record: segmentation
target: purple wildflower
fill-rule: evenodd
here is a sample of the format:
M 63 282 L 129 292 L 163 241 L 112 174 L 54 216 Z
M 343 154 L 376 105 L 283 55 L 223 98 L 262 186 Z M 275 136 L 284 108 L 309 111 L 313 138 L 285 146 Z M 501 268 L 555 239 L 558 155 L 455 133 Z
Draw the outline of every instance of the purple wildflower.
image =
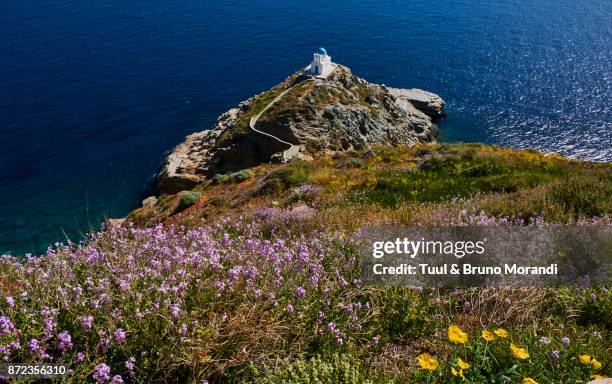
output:
M 92 329 L 93 325 L 93 316 L 85 316 L 79 318 L 81 324 L 84 330 L 89 331 Z
M 38 340 L 33 338 L 28 342 L 28 346 L 30 353 L 34 354 L 39 351 L 40 348 Z
M 14 326 L 10 319 L 8 317 L 4 316 L 0 316 L 0 336 L 2 336 L 14 330 Z
M 303 300 L 305 298 L 306 294 L 306 289 L 301 286 L 298 286 L 295 291 L 296 295 L 298 298 Z
M 45 326 L 45 331 L 44 333 L 46 337 L 50 337 L 53 335 L 54 331 L 57 326 L 57 324 L 50 316 L 49 318 L 45 318 L 43 321 Z
M 293 190 L 296 195 L 302 195 L 297 197 L 305 196 L 314 195 L 318 194 L 321 190 L 321 187 L 317 185 L 308 184 L 304 184 L 294 188 Z
M 112 383 L 113 384 L 123 384 L 124 382 L 121 376 L 120 375 L 116 375 L 114 376 L 113 376 L 111 381 Z
M 567 337 L 563 337 L 561 340 L 562 344 L 567 347 L 568 346 L 570 345 L 570 339 Z
M 176 304 L 172 304 L 170 307 L 170 311 L 173 318 L 177 318 L 179 316 L 180 312 L 180 307 Z
M 106 382 L 111 379 L 110 375 L 111 371 L 111 369 L 107 364 L 103 363 L 102 363 L 95 367 L 93 375 L 93 379 L 96 380 L 96 383 L 101 384 Z
M 549 344 L 550 341 L 549 338 L 542 336 L 539 340 L 539 344 L 541 345 L 545 345 Z
M 134 357 L 130 357 L 124 364 L 130 375 L 130 376 L 134 376 L 134 372 L 136 359 Z
M 126 333 L 124 329 L 120 328 L 116 330 L 113 336 L 113 338 L 117 343 L 121 343 L 125 341 L 126 337 Z
M 63 331 L 58 335 L 58 339 L 59 341 L 57 347 L 59 350 L 66 351 L 71 350 L 73 346 L 71 336 L 68 331 Z
M 32 338 L 28 343 L 28 348 L 31 355 L 35 356 L 39 356 L 44 359 L 50 357 L 46 352 L 45 350 L 38 340 L 34 338 Z

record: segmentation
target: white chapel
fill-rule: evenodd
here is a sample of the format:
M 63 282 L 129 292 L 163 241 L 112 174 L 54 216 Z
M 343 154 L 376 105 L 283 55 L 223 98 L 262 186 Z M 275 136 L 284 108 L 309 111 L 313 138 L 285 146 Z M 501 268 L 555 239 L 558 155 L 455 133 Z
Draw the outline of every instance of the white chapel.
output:
M 327 51 L 323 48 L 319 48 L 318 51 L 313 54 L 313 59 L 309 66 L 305 70 L 305 74 L 319 78 L 325 78 L 333 71 L 336 66 L 336 64 L 331 61 L 331 57 L 327 53 Z

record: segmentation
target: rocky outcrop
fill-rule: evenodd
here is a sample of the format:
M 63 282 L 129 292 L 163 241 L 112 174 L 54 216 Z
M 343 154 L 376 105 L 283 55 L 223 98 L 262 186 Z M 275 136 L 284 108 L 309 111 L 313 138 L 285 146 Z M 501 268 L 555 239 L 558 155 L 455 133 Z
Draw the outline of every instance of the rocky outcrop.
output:
M 366 147 L 373 145 L 395 145 L 434 141 L 437 133 L 436 120 L 445 116 L 443 100 L 435 94 L 417 89 L 399 89 L 371 83 L 354 75 L 345 66 L 340 66 L 326 79 L 306 80 L 298 72 L 270 90 L 253 97 L 221 115 L 213 129 L 190 135 L 170 152 L 157 175 L 157 193 L 173 193 L 191 188 L 216 174 L 231 172 L 278 159 L 307 159 L 320 154 Z M 250 119 L 261 114 L 256 123 L 257 131 L 252 130 L 249 125 Z M 282 142 L 295 144 L 290 146 Z
M 418 89 L 413 88 L 413 89 L 387 88 L 388 91 L 395 97 L 398 104 L 410 105 L 431 117 L 432 119 L 437 120 L 443 117 L 446 117 L 446 113 L 444 109 L 445 104 L 441 97 L 433 93 Z
M 145 207 L 154 207 L 157 203 L 158 201 L 157 197 L 153 196 L 149 196 L 142 201 L 142 206 Z
M 198 132 L 187 136 L 183 142 L 178 145 L 170 152 L 156 176 L 156 189 L 158 193 L 175 193 L 184 190 L 188 190 L 203 182 L 207 176 L 211 176 L 210 167 L 214 160 L 214 155 L 219 148 L 216 147 L 218 138 L 236 124 L 238 118 L 244 112 L 237 108 L 233 108 L 220 116 L 214 128 L 210 130 Z M 242 103 L 247 106 L 249 101 Z

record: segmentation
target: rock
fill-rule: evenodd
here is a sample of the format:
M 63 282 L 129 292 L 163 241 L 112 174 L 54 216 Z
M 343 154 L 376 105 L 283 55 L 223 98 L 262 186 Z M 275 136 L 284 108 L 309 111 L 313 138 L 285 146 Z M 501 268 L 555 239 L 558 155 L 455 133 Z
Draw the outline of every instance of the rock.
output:
M 612 378 L 606 378 L 602 379 L 599 379 L 587 382 L 587 384 L 612 384 Z
M 439 96 L 422 90 L 389 88 L 369 82 L 352 74 L 349 68 L 339 65 L 327 79 L 307 80 L 297 72 L 275 87 L 240 103 L 237 108 L 233 108 L 221 115 L 212 129 L 192 134 L 169 153 L 156 177 L 156 193 L 176 193 L 182 190 L 189 190 L 218 174 L 227 174 L 271 161 L 285 162 L 295 160 L 308 160 L 317 155 L 367 148 L 371 145 L 412 145 L 418 143 L 435 141 L 438 129 L 434 121 L 444 116 L 444 102 Z M 264 113 L 255 121 L 256 129 L 269 135 L 252 130 L 248 123 L 264 109 Z M 276 97 L 286 90 L 282 97 Z
M 233 108 L 220 116 L 215 127 L 208 131 L 198 132 L 187 136 L 185 140 L 174 148 L 166 158 L 161 168 L 156 176 L 156 192 L 173 194 L 183 190 L 189 190 L 205 181 L 207 176 L 209 176 L 209 164 L 213 158 L 215 145 L 219 137 L 236 123 L 238 117 L 243 113 L 241 109 Z M 247 103 L 248 100 L 241 103 Z
M 295 145 L 285 151 L 274 154 L 271 158 L 271 162 L 286 163 L 297 160 L 312 160 L 311 156 L 305 153 L 305 145 Z
M 142 206 L 145 207 L 151 207 L 155 206 L 158 200 L 157 197 L 153 196 L 149 196 L 142 201 Z
M 417 109 L 435 120 L 446 116 L 444 109 L 445 103 L 438 95 L 419 89 L 409 89 L 387 88 L 390 93 L 394 95 L 399 102 L 404 101 L 410 103 Z

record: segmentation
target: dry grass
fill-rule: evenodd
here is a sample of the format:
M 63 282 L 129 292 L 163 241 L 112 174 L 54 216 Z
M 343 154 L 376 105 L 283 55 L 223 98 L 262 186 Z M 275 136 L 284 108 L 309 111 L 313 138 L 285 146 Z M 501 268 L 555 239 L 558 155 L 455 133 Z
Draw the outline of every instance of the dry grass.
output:
M 523 287 L 474 287 L 463 291 L 457 298 L 460 302 L 469 302 L 469 310 L 455 308 L 441 307 L 441 315 L 448 318 L 457 318 L 459 322 L 469 328 L 483 328 L 490 325 L 501 326 L 511 326 L 515 328 L 522 329 L 547 323 L 549 319 L 543 316 L 544 307 L 550 300 L 551 293 L 548 289 Z
M 269 363 L 275 359 L 277 352 L 283 350 L 286 342 L 282 337 L 288 333 L 289 325 L 280 321 L 274 317 L 268 309 L 258 304 L 245 304 L 237 307 L 234 312 L 213 316 L 208 324 L 206 324 L 207 331 L 201 333 L 201 337 L 192 341 L 196 353 L 192 357 L 208 364 L 213 369 L 211 373 L 221 375 L 224 371 L 237 367 L 243 367 L 253 363 L 259 366 Z
M 0 274 L 0 296 L 9 296 L 18 291 L 20 287 L 19 286 L 16 282 Z

